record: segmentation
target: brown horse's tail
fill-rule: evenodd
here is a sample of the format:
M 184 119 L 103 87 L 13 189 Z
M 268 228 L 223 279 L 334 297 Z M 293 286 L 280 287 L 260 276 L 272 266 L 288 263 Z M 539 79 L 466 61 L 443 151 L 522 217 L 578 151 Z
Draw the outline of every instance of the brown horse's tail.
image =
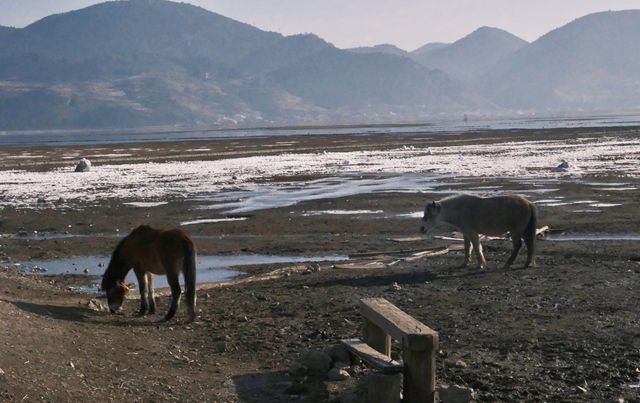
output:
M 196 296 L 196 250 L 195 245 L 191 239 L 185 239 L 184 251 L 183 272 L 185 280 L 186 301 L 189 310 L 190 320 L 195 320 Z
M 525 266 L 526 267 L 530 265 L 535 267 L 535 245 L 537 226 L 537 210 L 535 205 L 531 202 L 531 211 L 529 220 L 524 232 L 523 237 L 525 241 L 527 248 L 527 258 Z

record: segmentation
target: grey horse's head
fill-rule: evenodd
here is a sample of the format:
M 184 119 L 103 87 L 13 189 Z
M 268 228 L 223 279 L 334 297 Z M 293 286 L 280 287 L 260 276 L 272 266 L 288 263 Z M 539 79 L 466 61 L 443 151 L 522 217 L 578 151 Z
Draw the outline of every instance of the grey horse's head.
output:
M 422 233 L 427 233 L 430 231 L 439 223 L 441 210 L 441 206 L 439 202 L 435 202 L 428 203 L 425 208 L 424 213 L 422 220 L 421 228 L 420 229 Z

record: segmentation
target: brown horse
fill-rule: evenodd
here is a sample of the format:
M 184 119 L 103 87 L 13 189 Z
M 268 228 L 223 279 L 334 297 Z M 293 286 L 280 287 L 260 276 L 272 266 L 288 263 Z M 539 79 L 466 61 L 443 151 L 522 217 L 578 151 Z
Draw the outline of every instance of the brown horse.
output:
M 155 314 L 155 303 L 153 285 L 153 274 L 165 274 L 171 289 L 172 299 L 170 308 L 164 319 L 170 320 L 175 314 L 178 308 L 182 291 L 179 282 L 179 273 L 183 273 L 185 282 L 186 296 L 190 321 L 195 320 L 196 288 L 196 247 L 194 242 L 187 233 L 180 229 L 156 229 L 143 225 L 133 230 L 130 234 L 120 241 L 113 253 L 109 264 L 103 276 L 102 289 L 106 291 L 110 310 L 113 314 L 119 310 L 129 289 L 124 282 L 129 271 L 133 268 L 138 280 L 141 300 L 140 315 L 148 313 Z
M 535 266 L 535 251 L 536 223 L 537 215 L 535 205 L 524 197 L 516 195 L 507 195 L 492 197 L 483 197 L 466 194 L 462 194 L 449 197 L 426 205 L 422 221 L 421 232 L 426 233 L 442 222 L 454 225 L 463 233 L 464 239 L 465 261 L 463 267 L 468 266 L 471 262 L 471 249 L 475 249 L 479 268 L 486 268 L 486 262 L 479 239 L 479 234 L 498 236 L 509 232 L 513 245 L 513 250 L 503 268 L 509 268 L 515 260 L 521 247 L 523 238 L 527 247 L 527 259 L 524 267 Z

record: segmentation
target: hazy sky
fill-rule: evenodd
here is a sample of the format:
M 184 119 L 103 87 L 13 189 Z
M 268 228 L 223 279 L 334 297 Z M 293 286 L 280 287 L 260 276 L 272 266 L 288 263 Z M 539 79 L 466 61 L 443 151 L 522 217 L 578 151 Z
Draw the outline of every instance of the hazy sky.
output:
M 275 31 L 286 35 L 311 32 L 341 48 L 389 43 L 409 51 L 429 42 L 453 42 L 483 25 L 504 29 L 528 41 L 532 41 L 551 30 L 592 12 L 640 8 L 640 0 L 423 0 L 182 0 L 266 30 Z M 47 15 L 81 8 L 101 2 L 93 0 L 0 0 L 0 25 L 23 27 Z

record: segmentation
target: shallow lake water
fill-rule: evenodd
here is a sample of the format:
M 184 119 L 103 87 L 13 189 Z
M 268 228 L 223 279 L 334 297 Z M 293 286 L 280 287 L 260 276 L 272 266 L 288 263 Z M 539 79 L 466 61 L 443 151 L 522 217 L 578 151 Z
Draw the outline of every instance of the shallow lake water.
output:
M 337 261 L 348 260 L 348 256 L 339 255 L 319 256 L 293 256 L 247 254 L 243 255 L 200 255 L 197 259 L 197 282 L 201 283 L 225 281 L 244 273 L 231 269 L 237 266 L 261 264 L 290 263 L 328 261 Z M 62 274 L 72 274 L 103 275 L 109 262 L 110 256 L 78 256 L 64 259 L 48 260 L 37 260 L 14 263 L 20 270 L 27 273 L 51 275 Z M 154 288 L 160 288 L 169 287 L 165 276 L 157 275 L 154 279 Z M 126 282 L 137 282 L 135 275 L 131 270 L 126 278 Z M 96 292 L 99 282 L 95 282 L 95 286 L 91 289 Z M 181 276 L 181 284 L 183 280 Z

